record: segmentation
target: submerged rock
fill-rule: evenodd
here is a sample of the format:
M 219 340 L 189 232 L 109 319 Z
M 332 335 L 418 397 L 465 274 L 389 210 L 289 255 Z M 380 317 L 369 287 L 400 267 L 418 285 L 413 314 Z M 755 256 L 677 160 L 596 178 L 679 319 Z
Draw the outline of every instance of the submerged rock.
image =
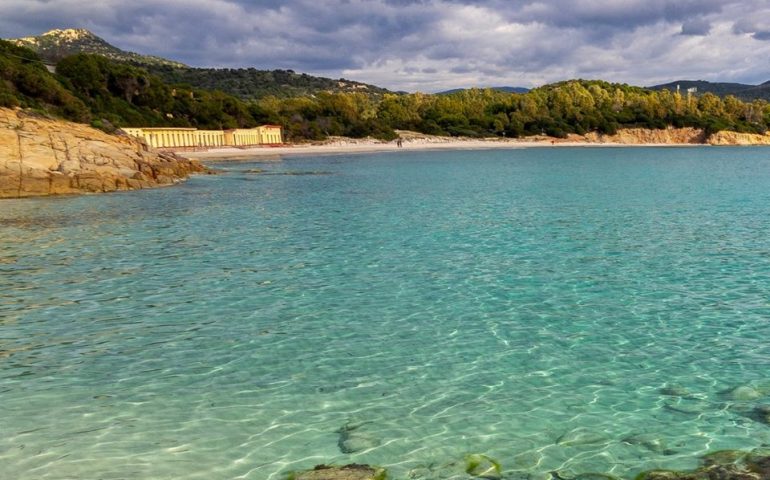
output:
M 751 452 L 746 452 L 734 450 L 726 450 L 713 452 L 702 457 L 703 466 L 695 470 L 687 471 L 654 470 L 640 473 L 635 480 L 770 480 L 770 452 L 765 449 L 757 449 Z
M 770 405 L 758 405 L 751 411 L 751 418 L 760 422 L 770 425 Z
M 739 401 L 749 401 L 756 400 L 764 396 L 764 395 L 753 387 L 748 385 L 742 385 L 744 386 L 739 386 L 725 392 L 722 392 L 725 396 L 732 400 Z
M 255 168 L 257 169 L 250 169 L 244 170 L 239 173 L 250 174 L 257 174 L 263 176 L 307 176 L 328 175 L 332 175 L 334 172 L 326 171 L 272 171 L 261 169 Z
M 770 456 L 760 456 L 754 457 L 749 455 L 746 461 L 746 465 L 749 470 L 760 475 L 764 479 L 770 478 Z
M 483 454 L 471 454 L 465 457 L 465 472 L 473 477 L 484 479 L 497 480 L 501 478 L 501 468 L 500 463 L 488 456 Z
M 338 446 L 341 452 L 346 454 L 350 454 L 376 447 L 380 445 L 380 441 L 372 434 L 359 430 L 362 426 L 371 422 L 353 423 L 348 422 L 336 432 L 339 433 Z
M 581 473 L 574 477 L 566 477 L 562 475 L 557 471 L 552 471 L 554 472 L 550 472 L 553 480 L 620 480 L 619 478 L 609 474 L 588 472 L 590 473 Z
M 768 479 L 748 470 L 736 465 L 716 465 L 708 467 L 703 467 L 696 470 L 683 472 L 662 470 L 644 472 L 637 476 L 635 480 L 766 480 Z
M 609 474 L 599 473 L 583 473 L 576 476 L 573 480 L 620 480 L 619 478 Z
M 293 472 L 288 475 L 287 480 L 384 480 L 388 477 L 385 469 L 378 467 L 373 467 L 368 465 L 350 464 L 343 466 L 338 466 L 318 465 L 312 470 L 301 472 Z
M 713 452 L 707 454 L 702 457 L 702 461 L 705 466 L 718 465 L 733 464 L 739 462 L 747 456 L 747 452 L 736 450 L 721 450 Z
M 287 171 L 283 172 L 263 172 L 262 175 L 267 175 L 290 176 L 311 176 L 328 175 L 332 175 L 332 172 L 326 171 Z
M 668 410 L 680 413 L 698 415 L 712 408 L 712 406 L 709 402 L 694 398 L 679 397 L 667 400 L 664 404 L 663 407 Z
M 659 391 L 662 395 L 673 396 L 686 397 L 692 395 L 686 388 L 679 384 L 675 383 L 666 383 Z
M 668 452 L 668 450 L 664 441 L 656 435 L 652 434 L 634 434 L 636 435 L 631 435 L 622 439 L 623 442 L 633 445 L 641 446 L 653 452 L 660 453 Z
M 579 427 L 565 433 L 558 438 L 555 443 L 559 445 L 568 446 L 573 446 L 586 445 L 598 443 L 602 443 L 607 441 L 607 436 L 599 432 L 594 432 L 583 427 Z

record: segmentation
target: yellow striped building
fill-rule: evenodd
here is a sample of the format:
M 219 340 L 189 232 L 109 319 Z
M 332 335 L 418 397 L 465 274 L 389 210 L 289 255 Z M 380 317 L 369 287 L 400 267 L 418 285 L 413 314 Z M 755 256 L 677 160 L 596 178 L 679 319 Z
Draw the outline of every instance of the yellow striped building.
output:
M 214 130 L 200 130 L 193 128 L 125 128 L 121 129 L 127 134 L 142 139 L 151 147 L 161 149 L 194 148 L 204 148 L 230 146 L 241 146 L 278 145 L 283 143 L 281 126 L 275 125 L 263 125 L 259 127 L 248 129 Z

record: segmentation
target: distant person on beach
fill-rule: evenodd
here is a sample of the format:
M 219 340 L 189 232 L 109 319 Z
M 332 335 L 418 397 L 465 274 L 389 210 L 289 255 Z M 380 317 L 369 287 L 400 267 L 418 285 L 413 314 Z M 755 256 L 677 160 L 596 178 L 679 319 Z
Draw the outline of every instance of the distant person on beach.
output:
M 399 138 L 397 140 L 397 146 L 398 148 L 402 148 L 403 147 L 402 140 L 403 139 Z

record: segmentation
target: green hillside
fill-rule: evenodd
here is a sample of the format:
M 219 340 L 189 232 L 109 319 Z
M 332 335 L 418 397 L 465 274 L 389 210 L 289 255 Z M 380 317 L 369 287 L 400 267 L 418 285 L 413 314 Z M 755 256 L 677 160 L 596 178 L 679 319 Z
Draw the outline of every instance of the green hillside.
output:
M 16 45 L 28 48 L 34 51 L 45 61 L 50 64 L 56 64 L 65 57 L 80 53 L 93 54 L 146 69 L 167 83 L 174 84 L 183 84 L 202 89 L 219 90 L 242 99 L 256 99 L 268 96 L 284 97 L 311 96 L 322 92 L 341 93 L 345 92 L 350 93 L 358 92 L 375 95 L 388 94 L 388 90 L 376 86 L 344 79 L 333 79 L 314 76 L 289 70 L 260 70 L 253 68 L 242 68 L 238 69 L 192 68 L 178 62 L 158 57 L 129 52 L 119 49 L 86 29 L 55 29 L 41 35 L 8 40 Z
M 199 68 L 183 68 L 165 65 L 146 65 L 148 70 L 167 82 L 176 84 L 183 83 L 199 88 L 220 90 L 243 99 L 257 99 L 269 96 L 284 98 L 315 95 L 322 92 L 341 93 L 362 93 L 372 95 L 379 95 L 390 92 L 386 89 L 345 79 L 333 79 L 314 76 L 289 70 L 260 70 L 253 68 L 229 69 Z
M 168 126 L 214 128 L 230 128 L 256 126 L 259 120 L 245 103 L 224 93 L 171 87 L 142 69 L 95 55 L 79 54 L 67 57 L 59 61 L 56 75 L 50 73 L 39 56 L 31 50 L 0 40 L 0 106 L 18 106 L 80 122 L 89 123 L 107 129 L 126 126 Z
M 478 137 L 485 136 L 518 137 L 545 133 L 556 137 L 593 132 L 613 133 L 622 127 L 658 128 L 670 126 L 703 128 L 708 133 L 724 130 L 764 133 L 770 121 L 770 107 L 766 101 L 743 102 L 732 96 L 720 97 L 710 92 L 693 97 L 666 90 L 658 91 L 600 81 L 574 80 L 548 85 L 520 94 L 502 92 L 490 89 L 472 89 L 445 95 L 344 92 L 320 92 L 312 96 L 281 97 L 267 96 L 246 101 L 221 91 L 196 88 L 184 83 L 170 84 L 145 69 L 96 55 L 78 54 L 59 60 L 56 74 L 51 74 L 35 52 L 0 40 L 0 106 L 18 106 L 36 109 L 40 112 L 92 124 L 105 130 L 131 126 L 168 126 L 222 129 L 253 126 L 266 123 L 282 125 L 286 140 L 321 139 L 331 135 L 393 139 L 397 129 L 412 130 L 429 134 Z
M 18 107 L 34 109 L 79 122 L 90 122 L 90 113 L 88 107 L 74 94 L 52 75 L 48 71 L 42 60 L 34 51 L 0 40 L 0 107 Z

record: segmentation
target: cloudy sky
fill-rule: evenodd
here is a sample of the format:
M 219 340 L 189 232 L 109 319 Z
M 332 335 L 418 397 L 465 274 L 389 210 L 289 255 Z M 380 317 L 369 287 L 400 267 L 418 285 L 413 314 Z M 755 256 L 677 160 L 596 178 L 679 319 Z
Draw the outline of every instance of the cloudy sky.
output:
M 681 79 L 760 83 L 770 80 L 770 0 L 751 0 L 385 0 L 0 0 L 0 37 L 7 38 L 39 34 L 53 28 L 85 27 L 122 49 L 166 57 L 195 66 L 281 68 L 336 78 L 343 77 L 398 90 L 433 92 L 450 88 L 476 86 L 531 86 L 572 78 L 596 78 L 639 85 L 651 85 Z

